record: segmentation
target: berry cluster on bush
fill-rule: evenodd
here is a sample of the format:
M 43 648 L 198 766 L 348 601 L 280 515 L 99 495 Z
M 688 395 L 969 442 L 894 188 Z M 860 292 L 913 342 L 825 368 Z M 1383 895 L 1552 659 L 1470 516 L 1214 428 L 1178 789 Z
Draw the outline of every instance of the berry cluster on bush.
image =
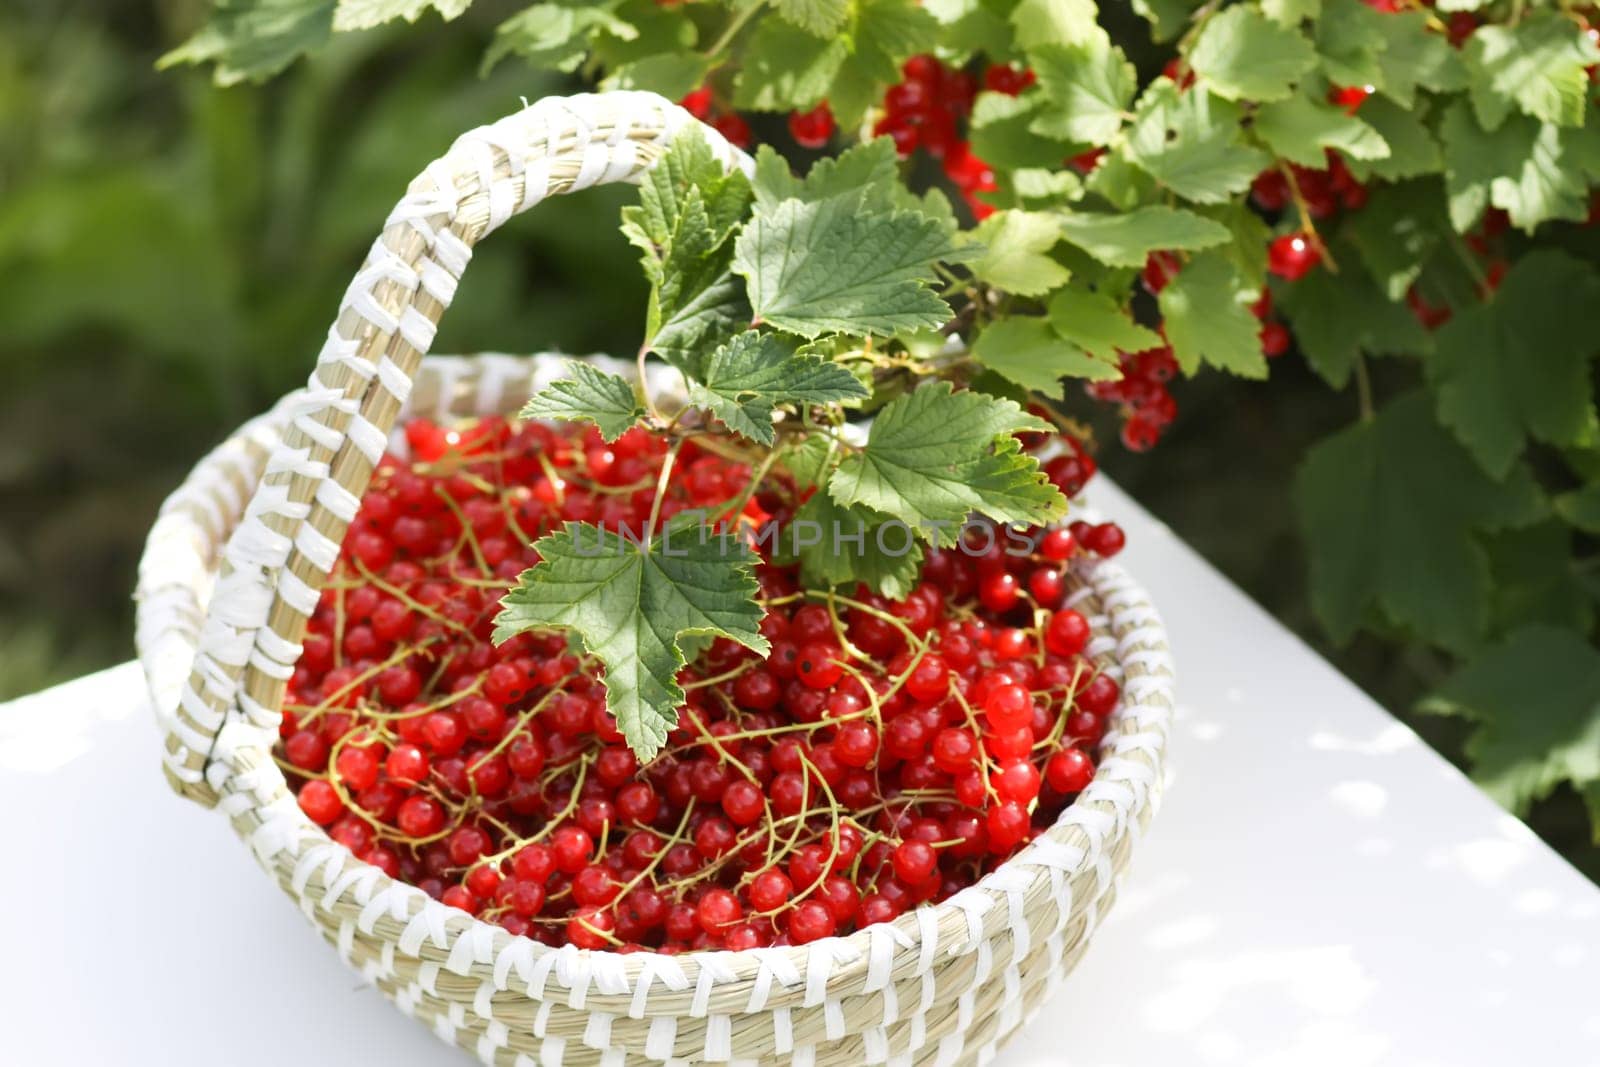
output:
M 1016 96 L 1035 84 L 1035 73 L 1023 66 L 979 60 L 954 67 L 924 53 L 904 62 L 900 81 L 887 89 L 869 133 L 891 138 L 903 159 L 920 152 L 936 161 L 974 219 L 981 221 L 997 211 L 990 195 L 1000 190 L 995 169 L 973 152 L 967 128 L 977 94 L 983 91 Z M 1292 285 L 1319 268 L 1336 270 L 1317 228 L 1364 209 L 1371 187 L 1353 173 L 1343 153 L 1329 148 L 1322 168 L 1275 160 L 1252 182 L 1248 200 L 1267 222 L 1279 228 L 1266 247 L 1267 271 L 1283 285 Z M 1084 383 L 1086 394 L 1120 413 L 1122 445 L 1136 452 L 1155 446 L 1179 413 L 1170 385 L 1180 371 L 1169 344 L 1143 351 L 1120 353 L 1121 380 Z M 1466 236 L 1466 246 L 1480 258 L 1474 267 L 1484 299 L 1495 290 L 1509 265 L 1496 246 L 1509 225 L 1505 211 L 1490 207 L 1478 230 Z M 825 149 L 839 132 L 826 100 L 809 109 L 788 114 L 788 130 L 795 143 L 807 149 Z M 1272 292 L 1264 286 L 1250 310 L 1260 322 L 1261 353 L 1272 360 L 1293 347 L 1291 328 L 1274 313 Z M 682 102 L 695 115 L 713 124 L 736 144 L 749 146 L 751 128 L 734 112 L 717 109 L 708 86 L 690 93 Z M 1144 288 L 1154 296 L 1183 268 L 1182 254 L 1173 250 L 1152 252 L 1142 272 Z M 1431 332 L 1450 320 L 1450 307 L 1431 301 L 1413 285 L 1405 301 L 1420 324 Z M 1326 99 L 1347 113 L 1355 116 L 1376 92 L 1372 85 L 1331 85 Z M 1472 12 L 1454 12 L 1448 21 L 1448 36 L 1455 48 L 1462 48 L 1481 23 Z M 1087 177 L 1104 158 L 1104 149 L 1094 148 L 1061 163 Z M 1162 72 L 1184 93 L 1195 84 L 1195 73 L 1175 57 Z M 1365 0 L 1368 6 L 1386 15 L 1407 9 L 1392 0 Z
M 663 754 L 641 767 L 606 710 L 597 669 L 554 633 L 522 633 L 496 647 L 489 638 L 498 597 L 535 558 L 536 536 L 569 519 L 638 530 L 652 507 L 667 442 L 638 428 L 607 445 L 597 432 L 488 418 L 448 428 L 420 418 L 405 426 L 409 458 L 385 458 L 346 537 L 338 567 L 316 610 L 286 697 L 280 754 L 304 812 L 360 858 L 453 906 L 550 944 L 670 951 L 807 942 L 888 919 L 971 884 L 1050 823 L 1094 777 L 1094 755 L 1120 691 L 1091 655 L 1089 622 L 1074 607 L 1072 562 L 1083 553 L 1116 554 L 1123 532 L 1111 523 L 1034 531 L 1036 551 L 1021 556 L 1000 537 L 930 551 L 915 591 L 904 600 L 797 588 L 793 567 L 759 565 L 767 659 L 720 639 L 679 676 L 689 698 Z M 683 446 L 660 508 L 663 516 L 736 498 L 753 472 L 692 440 Z M 751 493 L 742 518 L 784 521 L 802 500 L 790 482 L 772 477 Z M 1064 491 L 1079 491 L 1095 463 L 1069 438 L 1045 471 Z

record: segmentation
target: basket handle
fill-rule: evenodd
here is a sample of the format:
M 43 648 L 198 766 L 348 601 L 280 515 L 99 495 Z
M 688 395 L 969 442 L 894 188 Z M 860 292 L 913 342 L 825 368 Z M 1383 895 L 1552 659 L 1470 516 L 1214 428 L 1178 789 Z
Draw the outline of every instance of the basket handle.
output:
M 612 92 L 542 99 L 514 114 L 464 135 L 410 184 L 347 290 L 304 394 L 226 548 L 190 675 L 174 714 L 167 718 L 164 763 L 169 783 L 181 794 L 211 807 L 233 771 L 231 755 L 243 745 L 269 747 L 278 729 L 283 692 L 301 651 L 300 641 L 391 430 L 476 243 L 513 216 L 552 196 L 610 182 L 635 181 L 657 161 L 677 131 L 699 120 L 652 92 Z M 753 163 L 712 128 L 701 127 L 713 153 L 725 167 L 751 170 Z

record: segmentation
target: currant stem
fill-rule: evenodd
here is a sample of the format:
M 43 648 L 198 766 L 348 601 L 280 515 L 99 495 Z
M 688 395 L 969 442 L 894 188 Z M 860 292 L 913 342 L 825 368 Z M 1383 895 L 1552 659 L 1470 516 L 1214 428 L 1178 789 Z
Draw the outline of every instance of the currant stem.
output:
M 1337 265 L 1315 226 L 1309 206 L 1300 188 L 1298 179 L 1288 162 L 1280 158 L 1277 162 L 1278 169 L 1285 179 L 1292 199 L 1295 204 L 1300 220 L 1301 231 L 1316 250 L 1329 273 L 1338 274 Z

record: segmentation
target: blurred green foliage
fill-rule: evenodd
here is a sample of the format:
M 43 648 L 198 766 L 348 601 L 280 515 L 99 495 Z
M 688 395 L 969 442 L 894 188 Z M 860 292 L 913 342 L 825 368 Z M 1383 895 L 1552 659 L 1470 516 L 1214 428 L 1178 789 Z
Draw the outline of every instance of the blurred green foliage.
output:
M 483 79 L 476 70 L 496 19 L 492 6 L 443 35 L 353 34 L 266 86 L 216 90 L 202 71 L 155 71 L 154 61 L 203 18 L 202 5 L 110 0 L 70 3 L 24 0 L 0 8 L 0 325 L 0 662 L 0 700 L 130 656 L 132 577 L 143 537 L 161 500 L 208 447 L 306 377 L 346 284 L 408 181 L 458 134 L 559 87 L 551 76 L 509 64 Z M 615 350 L 636 345 L 644 293 L 633 254 L 615 228 L 626 192 L 609 190 L 561 200 L 482 247 L 441 331 L 438 351 Z

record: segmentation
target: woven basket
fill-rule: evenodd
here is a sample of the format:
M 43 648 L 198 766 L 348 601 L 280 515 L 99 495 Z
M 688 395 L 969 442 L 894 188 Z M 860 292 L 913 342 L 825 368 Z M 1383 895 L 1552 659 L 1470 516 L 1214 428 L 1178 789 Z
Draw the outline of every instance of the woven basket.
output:
M 223 811 L 263 865 L 353 968 L 442 1037 L 496 1064 L 775 1063 L 980 1063 L 1040 1005 L 1083 952 L 1161 790 L 1173 678 L 1164 633 L 1146 597 L 1115 564 L 1086 562 L 1073 572 L 1070 600 L 1095 630 L 1088 652 L 1122 684 L 1123 701 L 1111 718 L 1096 779 L 1051 829 L 973 887 L 887 923 L 803 946 L 674 955 L 554 949 L 470 917 L 354 858 L 302 814 L 273 758 L 282 699 L 305 626 L 392 428 L 403 414 L 466 415 L 510 412 L 565 365 L 550 357 L 423 358 L 477 239 L 551 194 L 640 177 L 692 116 L 653 94 L 611 93 L 545 100 L 465 136 L 412 183 L 349 289 L 310 382 L 207 456 L 163 508 L 141 562 L 137 641 L 166 740 L 165 773 L 180 794 Z M 705 134 L 726 166 L 749 167 L 749 159 L 709 129 Z

